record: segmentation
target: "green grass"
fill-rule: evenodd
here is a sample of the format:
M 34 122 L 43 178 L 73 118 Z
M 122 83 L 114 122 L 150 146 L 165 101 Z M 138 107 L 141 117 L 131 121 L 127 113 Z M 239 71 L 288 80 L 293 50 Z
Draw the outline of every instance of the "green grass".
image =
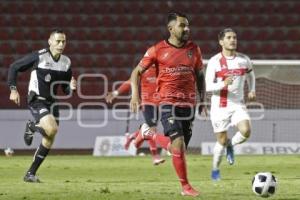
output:
M 108 157 L 76 156 L 49 156 L 43 164 L 38 172 L 39 177 L 44 182 L 39 184 L 25 183 L 22 180 L 24 174 L 31 162 L 32 157 L 26 156 L 16 156 L 9 158 L 2 156 L 0 158 L 0 200 L 117 200 L 129 200 L 192 199 L 189 197 L 184 197 L 180 196 L 180 187 L 172 167 L 171 158 L 166 156 L 167 162 L 160 166 L 153 166 L 149 156 L 143 157 Z M 214 184 L 210 179 L 211 157 L 196 155 L 190 155 L 186 158 L 188 159 L 189 179 L 193 186 L 201 191 L 201 196 L 195 199 L 210 200 L 256 200 L 261 198 L 255 196 L 251 189 L 251 181 L 255 173 L 262 171 L 272 171 L 277 178 L 279 185 L 277 193 L 270 199 L 277 200 L 300 200 L 300 156 L 237 156 L 235 166 L 228 166 L 224 158 L 221 169 L 222 181 Z

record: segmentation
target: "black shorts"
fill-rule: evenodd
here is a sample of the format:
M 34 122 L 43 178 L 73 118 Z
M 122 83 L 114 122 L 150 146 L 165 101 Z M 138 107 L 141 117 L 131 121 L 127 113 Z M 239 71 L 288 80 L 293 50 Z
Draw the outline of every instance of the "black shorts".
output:
M 149 127 L 157 126 L 158 116 L 158 106 L 154 105 L 149 105 L 150 104 L 146 105 L 143 105 L 142 110 L 145 121 Z
M 37 123 L 39 123 L 40 119 L 45 116 L 49 114 L 52 114 L 55 118 L 58 125 L 59 121 L 59 110 L 58 106 L 53 103 L 55 102 L 51 102 L 46 100 L 35 99 L 30 102 L 29 102 L 28 106 L 30 110 L 32 115 Z
M 164 133 L 165 135 L 170 137 L 171 141 L 181 136 L 187 137 L 191 137 L 192 131 L 193 119 L 194 121 L 195 108 L 193 107 L 181 107 L 170 105 L 162 105 L 160 109 L 161 109 L 161 121 L 164 129 Z

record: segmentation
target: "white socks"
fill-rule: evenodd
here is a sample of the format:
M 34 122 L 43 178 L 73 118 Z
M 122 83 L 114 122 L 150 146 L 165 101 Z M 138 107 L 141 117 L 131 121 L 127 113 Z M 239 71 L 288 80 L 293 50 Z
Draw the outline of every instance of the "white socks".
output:
M 218 170 L 222 159 L 222 157 L 225 151 L 226 148 L 227 147 L 222 145 L 218 142 L 216 142 L 216 143 L 213 150 L 213 167 L 212 165 L 213 170 Z M 245 137 L 238 131 L 232 138 L 231 141 L 232 146 L 243 143 L 244 142 L 248 139 Z
M 219 142 L 216 142 L 215 147 L 214 145 L 213 156 L 213 170 L 218 170 L 219 168 L 220 162 L 221 164 L 222 157 L 224 153 L 226 147 L 221 145 Z
M 248 139 L 245 137 L 238 131 L 232 138 L 231 141 L 232 146 L 243 143 L 244 142 Z

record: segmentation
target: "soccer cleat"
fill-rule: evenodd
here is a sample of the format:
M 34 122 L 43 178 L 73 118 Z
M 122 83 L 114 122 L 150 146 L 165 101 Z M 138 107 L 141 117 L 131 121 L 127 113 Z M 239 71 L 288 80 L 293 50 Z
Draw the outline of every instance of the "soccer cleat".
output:
M 230 141 L 229 141 L 227 145 L 226 151 L 226 155 L 227 161 L 230 165 L 233 165 L 234 163 L 234 150 L 232 145 Z
M 134 139 L 133 135 L 131 135 L 128 133 L 125 134 L 126 138 L 126 141 L 124 145 L 125 150 L 128 150 L 131 143 L 135 138 Z
M 192 186 L 188 184 L 184 186 L 183 186 L 181 194 L 183 196 L 189 196 L 196 197 L 200 195 L 200 193 L 193 188 L 192 187 Z
M 24 177 L 24 179 L 23 177 L 24 182 L 36 183 L 40 183 L 41 182 L 37 176 L 29 173 L 27 173 Z
M 217 181 L 221 180 L 220 174 L 220 170 L 212 170 L 211 175 L 211 177 L 213 181 Z
M 155 165 L 156 166 L 165 162 L 165 159 L 161 158 L 158 156 L 157 156 L 153 158 L 153 165 Z
M 24 134 L 24 141 L 26 145 L 30 146 L 32 143 L 33 138 L 34 134 L 34 132 L 30 130 L 30 126 L 35 122 L 33 122 L 29 120 L 26 124 L 26 126 Z

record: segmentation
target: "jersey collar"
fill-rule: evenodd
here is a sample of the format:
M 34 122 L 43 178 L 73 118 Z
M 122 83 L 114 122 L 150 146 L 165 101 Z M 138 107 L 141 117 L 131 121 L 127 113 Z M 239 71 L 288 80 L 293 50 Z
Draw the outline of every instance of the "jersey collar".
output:
M 169 39 L 165 39 L 165 42 L 169 45 L 175 48 L 179 49 L 184 48 L 189 41 L 187 41 L 180 47 L 178 47 L 172 44 L 167 40 Z
M 61 56 L 61 54 L 56 60 L 54 57 L 51 52 L 49 48 L 47 49 L 49 53 L 50 54 L 52 59 L 56 62 L 58 62 Z

